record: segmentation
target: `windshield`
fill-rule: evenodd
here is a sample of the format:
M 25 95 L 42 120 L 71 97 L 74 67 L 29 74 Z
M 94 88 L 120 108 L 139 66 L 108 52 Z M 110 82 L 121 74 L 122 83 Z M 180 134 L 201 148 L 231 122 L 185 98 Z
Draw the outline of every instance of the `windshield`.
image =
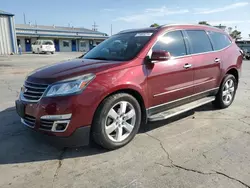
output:
M 51 41 L 43 41 L 43 43 L 41 44 L 46 45 L 53 45 L 53 42 Z
M 134 58 L 141 50 L 150 39 L 152 37 L 153 33 L 154 32 L 135 32 L 131 33 L 123 33 L 115 35 L 104 41 L 98 45 L 86 54 L 83 58 L 86 59 L 95 59 L 106 60 L 123 61 L 130 60 Z

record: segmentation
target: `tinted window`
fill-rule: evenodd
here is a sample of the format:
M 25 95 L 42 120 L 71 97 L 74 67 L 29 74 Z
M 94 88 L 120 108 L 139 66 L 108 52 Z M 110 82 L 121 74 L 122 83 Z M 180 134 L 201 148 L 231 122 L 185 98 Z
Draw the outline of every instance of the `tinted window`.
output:
M 205 31 L 199 30 L 188 30 L 186 31 L 189 38 L 190 43 L 191 47 L 191 50 L 192 54 L 202 53 L 212 51 L 212 46 L 208 36 Z
M 210 30 L 209 34 L 213 44 L 214 50 L 220 50 L 230 45 L 231 43 L 231 41 L 228 36 L 222 33 L 215 32 L 211 32 Z
M 43 41 L 42 44 L 45 45 L 53 45 L 53 42 L 51 41 Z
M 172 56 L 176 57 L 177 56 L 182 56 L 187 54 L 186 48 L 183 36 L 181 31 L 174 31 L 166 34 L 162 37 L 160 39 L 154 46 L 153 49 L 153 51 L 156 51 L 161 50 L 169 52 L 171 55 Z
M 137 32 L 121 33 L 113 36 L 99 44 L 85 55 L 84 58 L 89 59 L 111 60 L 118 61 L 122 61 L 129 60 L 135 57 L 148 42 L 150 40 L 154 33 L 150 31 L 149 32 L 145 31 L 147 32 Z

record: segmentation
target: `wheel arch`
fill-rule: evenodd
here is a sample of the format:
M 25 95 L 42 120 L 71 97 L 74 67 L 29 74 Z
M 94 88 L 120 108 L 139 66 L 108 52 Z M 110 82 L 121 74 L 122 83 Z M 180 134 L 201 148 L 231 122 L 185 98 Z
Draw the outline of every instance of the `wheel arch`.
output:
M 239 78 L 239 73 L 237 69 L 238 68 L 233 67 L 229 69 L 228 69 L 226 73 L 226 74 L 230 74 L 234 76 L 237 82 L 237 86 L 238 88 Z
M 111 92 L 104 97 L 102 99 L 99 103 L 96 109 L 93 117 L 95 117 L 95 115 L 97 111 L 97 110 L 103 101 L 110 96 L 120 93 L 126 93 L 132 95 L 138 102 L 140 106 L 141 110 L 141 124 L 146 124 L 147 122 L 147 115 L 146 106 L 145 102 L 146 102 L 142 95 L 141 96 L 140 92 L 135 89 L 131 88 L 120 88 L 122 89 L 118 89 Z M 93 120 L 92 121 L 93 123 Z

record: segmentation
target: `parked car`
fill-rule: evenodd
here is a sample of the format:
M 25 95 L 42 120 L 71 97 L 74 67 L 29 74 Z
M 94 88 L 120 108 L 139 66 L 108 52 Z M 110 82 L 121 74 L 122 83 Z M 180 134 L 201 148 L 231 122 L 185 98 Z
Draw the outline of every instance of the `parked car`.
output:
M 81 144 L 87 144 L 90 138 L 103 147 L 109 149 L 115 149 L 123 146 L 131 141 L 138 131 L 139 127 L 150 121 L 157 121 L 166 119 L 211 102 L 218 108 L 228 108 L 234 100 L 239 80 L 243 58 L 239 48 L 226 33 L 219 29 L 213 27 L 198 25 L 167 25 L 155 28 L 151 28 L 123 31 L 109 38 L 90 51 L 81 59 L 76 59 L 36 70 L 27 77 L 16 102 L 16 108 L 23 124 L 34 130 L 65 139 L 82 139 Z M 114 41 L 119 41 L 119 50 L 114 50 Z
M 54 54 L 55 52 L 55 46 L 53 41 L 51 40 L 38 40 L 33 44 L 32 45 L 32 52 L 35 53 L 49 53 Z
M 248 47 L 244 48 L 243 47 L 244 57 L 245 59 L 250 60 L 250 47 L 246 48 Z
M 243 39 L 241 40 L 237 40 L 236 43 L 241 49 L 243 53 L 244 57 L 244 59 L 250 60 L 250 41 L 249 39 L 245 40 Z

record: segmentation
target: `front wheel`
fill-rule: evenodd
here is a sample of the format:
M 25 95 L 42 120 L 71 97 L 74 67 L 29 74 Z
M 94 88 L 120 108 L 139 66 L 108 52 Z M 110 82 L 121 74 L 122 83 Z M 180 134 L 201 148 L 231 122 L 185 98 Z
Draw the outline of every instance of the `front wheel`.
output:
M 141 120 L 141 109 L 139 104 L 137 100 L 132 96 L 126 93 L 119 93 L 108 97 L 101 103 L 97 110 L 93 121 L 92 128 L 92 136 L 95 142 L 103 147 L 107 149 L 116 149 L 125 145 L 131 141 L 137 133 L 140 126 Z
M 229 107 L 232 103 L 235 97 L 237 86 L 238 83 L 237 82 L 234 76 L 230 74 L 227 74 L 224 79 L 221 85 L 218 94 L 217 92 L 216 100 L 214 102 L 215 107 L 222 109 Z

